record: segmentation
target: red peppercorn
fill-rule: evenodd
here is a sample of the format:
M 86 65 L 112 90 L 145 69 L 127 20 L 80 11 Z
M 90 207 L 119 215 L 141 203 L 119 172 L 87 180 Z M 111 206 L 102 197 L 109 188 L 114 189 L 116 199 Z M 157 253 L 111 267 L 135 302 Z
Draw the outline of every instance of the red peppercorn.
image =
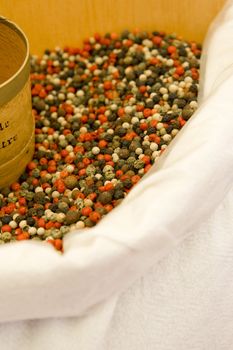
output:
M 101 186 L 97 189 L 101 192 L 104 192 L 105 190 L 105 186 Z
M 52 113 L 57 111 L 57 107 L 55 106 L 51 106 L 50 109 L 51 114 Z M 51 91 L 53 89 L 52 85 L 51 87 Z
M 37 166 L 35 162 L 33 161 L 32 161 L 28 163 L 27 168 L 30 170 L 32 170 L 36 168 Z
M 36 178 L 35 177 L 32 181 L 32 185 L 35 187 L 39 184 L 39 180 Z
M 101 216 L 98 212 L 94 211 L 90 213 L 89 216 L 89 217 L 91 220 L 92 221 L 96 223 L 100 220 Z
M 22 240 L 26 240 L 30 238 L 30 236 L 28 232 L 23 232 L 19 234 L 16 236 L 17 241 L 18 240 L 21 241 Z
M 114 185 L 110 182 L 108 183 L 103 187 L 105 187 L 105 191 L 111 191 L 114 187 Z
M 152 165 L 151 164 L 147 164 L 144 169 L 144 170 L 146 174 L 150 169 Z
M 103 208 L 103 204 L 99 202 L 96 202 L 94 205 L 95 209 L 98 208 Z
M 159 60 L 156 58 L 154 57 L 150 59 L 150 64 L 153 65 L 158 65 L 159 64 Z
M 18 203 L 21 205 L 19 206 L 25 206 L 26 205 L 26 201 L 25 197 L 21 197 L 18 199 Z
M 16 182 L 12 184 L 11 187 L 12 191 L 19 191 L 21 187 L 21 185 L 17 182 Z
M 144 155 L 141 160 L 147 165 L 148 164 L 150 164 L 150 157 L 146 155 Z
M 84 124 L 86 124 L 88 121 L 88 116 L 87 115 L 83 115 L 81 118 L 81 122 Z
M 84 176 L 86 173 L 86 169 L 81 169 L 80 171 L 79 169 L 78 175 L 80 176 Z
M 40 217 L 37 221 L 37 227 L 43 227 L 44 229 L 45 225 L 45 219 L 41 218 Z
M 81 211 L 82 215 L 86 216 L 90 216 L 88 215 L 93 211 L 91 207 L 84 207 Z
M 97 195 L 96 193 L 91 193 L 86 197 L 89 199 L 93 201 L 96 199 Z
M 176 52 L 176 47 L 172 45 L 168 46 L 167 50 L 169 54 L 172 54 Z
M 153 36 L 152 39 L 153 43 L 158 46 L 160 46 L 161 42 L 162 42 L 162 38 L 159 36 Z
M 131 179 L 132 183 L 135 184 L 142 178 L 138 175 L 133 175 Z
M 183 116 L 179 116 L 177 119 L 182 127 L 183 126 L 185 126 L 183 125 L 187 122 L 181 117 Z
M 152 127 L 156 127 L 158 123 L 158 121 L 156 120 L 151 120 L 150 125 Z
M 108 90 L 112 89 L 113 85 L 112 87 L 112 82 L 110 81 L 105 81 L 103 85 L 104 85 L 104 89 L 107 90 Z
M 144 117 L 146 118 L 150 116 L 151 116 L 152 112 L 151 109 L 147 108 L 145 108 L 143 112 Z
M 106 120 L 108 120 L 106 115 L 102 114 L 101 113 L 98 117 L 98 119 L 101 123 L 102 124 L 106 122 L 108 121 Z
M 104 157 L 105 161 L 108 162 L 106 161 L 111 161 L 112 160 L 112 156 L 109 154 L 105 154 Z
M 144 85 L 140 86 L 139 89 L 140 93 L 144 94 L 147 90 L 147 87 Z M 143 108 L 142 111 L 144 108 L 143 106 Z
M 63 244 L 61 239 L 55 239 L 53 243 L 54 247 L 58 250 L 60 250 L 58 251 L 62 250 Z
M 142 123 L 140 123 L 140 129 L 144 131 L 148 129 L 148 124 L 144 122 Z
M 123 171 L 121 170 L 117 170 L 115 174 L 117 179 L 118 178 L 119 178 L 123 175 Z
M 114 207 L 110 204 L 107 204 L 103 207 L 108 211 L 106 212 L 110 212 L 113 208 Z
M 56 166 L 49 166 L 48 168 L 48 172 L 51 173 L 55 173 L 56 171 Z
M 66 188 L 64 184 L 65 183 L 61 184 L 58 184 L 57 189 L 58 192 L 60 193 L 64 193 L 64 192 Z
M 20 215 L 25 215 L 27 211 L 27 208 L 23 206 L 22 206 L 18 208 L 18 211 Z
M 14 211 L 16 207 L 14 203 L 10 203 L 5 207 L 3 209 L 6 214 L 10 214 Z
M 104 140 L 100 140 L 98 144 L 99 147 L 102 148 L 106 148 L 108 143 L 106 143 L 108 142 Z
M 52 221 L 48 221 L 47 224 L 46 222 L 44 226 L 39 226 L 41 227 L 45 227 L 46 230 L 48 230 L 52 228 L 53 228 L 54 225 Z
M 11 226 L 6 224 L 2 226 L 1 231 L 4 232 L 11 232 L 12 230 Z
M 161 139 L 158 135 L 154 134 L 150 134 L 149 137 L 149 141 L 155 142 L 155 143 L 159 144 L 161 140 Z
M 20 235 L 22 233 L 22 229 L 20 228 L 16 228 L 14 232 L 16 236 L 17 235 Z
M 184 70 L 185 71 L 183 67 L 182 66 L 178 66 L 176 69 L 175 73 L 179 75 L 179 76 L 184 74 Z
M 67 155 L 65 158 L 65 163 L 68 164 L 72 164 L 74 161 L 74 157 L 70 155 Z

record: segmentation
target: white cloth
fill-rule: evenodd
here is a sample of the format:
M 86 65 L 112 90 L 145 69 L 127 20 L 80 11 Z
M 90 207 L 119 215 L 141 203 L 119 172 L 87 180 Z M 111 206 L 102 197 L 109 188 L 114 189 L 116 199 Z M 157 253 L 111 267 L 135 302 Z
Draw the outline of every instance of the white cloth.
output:
M 114 297 L 94 308 L 87 316 L 80 317 L 53 319 L 7 323 L 0 326 L 0 338 L 1 350 L 122 350 L 218 350 L 231 350 L 233 342 L 233 298 L 232 294 L 233 286 L 233 236 L 232 232 L 233 222 L 232 214 L 233 210 L 233 189 L 212 216 L 192 235 L 186 239 L 166 257 L 147 272 L 144 277 L 135 282 L 126 292 L 118 297 Z
M 95 227 L 87 232 L 71 234 L 65 239 L 65 251 L 62 257 L 50 248 L 33 242 L 24 242 L 0 247 L 0 322 L 17 320 L 21 322 L 0 325 L 0 341 L 2 350 L 29 349 L 79 349 L 83 350 L 150 349 L 168 350 L 173 349 L 230 349 L 232 342 L 232 322 L 233 299 L 232 293 L 233 257 L 232 217 L 233 151 L 233 99 L 231 95 L 233 84 L 233 74 L 227 74 L 220 80 L 221 69 L 213 63 L 220 62 L 225 73 L 233 62 L 233 55 L 230 41 L 223 38 L 233 38 L 233 5 L 232 0 L 212 27 L 205 46 L 205 59 L 202 72 L 202 90 L 199 109 L 179 134 L 157 164 L 130 193 L 124 202 Z M 174 248 L 173 252 L 159 263 L 157 262 Z M 41 318 L 36 321 L 21 321 L 33 318 Z M 63 319 L 44 319 L 48 317 L 63 317 Z M 109 298 L 107 301 L 91 309 L 96 304 Z M 67 320 L 65 316 L 77 316 Z M 144 274 L 143 278 L 131 284 Z

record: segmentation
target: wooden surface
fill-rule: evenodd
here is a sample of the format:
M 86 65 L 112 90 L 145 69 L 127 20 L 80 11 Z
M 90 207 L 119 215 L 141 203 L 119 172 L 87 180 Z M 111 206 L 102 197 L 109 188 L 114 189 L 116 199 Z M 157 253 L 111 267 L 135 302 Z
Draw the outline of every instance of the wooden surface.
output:
M 110 31 L 120 32 L 121 30 L 137 28 L 147 30 L 163 30 L 167 32 L 175 32 L 187 39 L 195 40 L 201 43 L 210 23 L 226 0 L 126 0 L 20 0 L 0 0 L 0 15 L 5 16 L 14 21 L 24 30 L 29 39 L 32 54 L 33 53 L 41 53 L 46 47 L 50 48 L 67 45 L 80 46 L 82 39 L 92 35 L 96 32 L 104 33 Z

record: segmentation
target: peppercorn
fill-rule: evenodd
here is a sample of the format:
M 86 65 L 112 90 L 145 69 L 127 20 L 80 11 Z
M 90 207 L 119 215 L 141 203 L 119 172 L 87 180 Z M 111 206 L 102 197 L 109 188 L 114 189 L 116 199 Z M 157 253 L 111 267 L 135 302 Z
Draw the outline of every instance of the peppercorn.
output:
M 11 191 L 9 187 L 5 187 L 1 189 L 1 194 L 5 197 L 7 197 Z
M 36 100 L 33 104 L 33 107 L 39 111 L 43 111 L 44 110 L 46 106 L 45 102 L 41 99 L 37 101 Z
M 136 160 L 134 163 L 134 168 L 137 169 L 142 169 L 144 166 L 144 162 L 139 159 L 140 160 Z
M 188 107 L 190 106 L 185 106 L 183 110 L 182 111 L 182 115 L 183 119 L 187 120 L 192 116 L 193 112 L 192 108 Z
M 114 193 L 114 199 L 117 199 L 115 200 L 119 199 L 124 198 L 124 191 L 120 190 L 116 190 Z
M 67 176 L 64 180 L 64 183 L 67 188 L 72 190 L 73 189 L 77 186 L 77 177 L 73 175 L 71 175 Z
M 36 222 L 34 218 L 30 217 L 26 217 L 28 218 L 26 220 L 28 225 L 30 226 L 34 226 Z
M 58 210 L 58 212 L 67 213 L 67 212 L 69 209 L 69 205 L 64 201 L 59 201 L 57 205 L 57 208 L 55 209 L 56 213 Z
M 3 232 L 1 235 L 1 239 L 5 242 L 9 242 L 11 240 L 12 236 L 10 232 Z
M 118 152 L 119 157 L 123 159 L 127 159 L 129 156 L 129 150 L 125 148 L 121 148 L 123 149 L 120 149 L 119 154 Z
M 128 132 L 127 131 L 125 128 L 121 127 L 117 128 L 115 131 L 116 135 L 119 135 L 121 137 L 126 136 L 124 135 Z
M 185 101 L 187 100 L 181 99 L 175 99 L 174 102 L 175 105 L 176 103 L 179 108 L 184 108 L 185 107 L 187 102 Z
M 34 198 L 33 198 L 35 203 L 41 204 L 45 204 L 46 202 L 45 193 L 43 192 L 38 192 L 34 194 Z
M 123 183 L 123 184 L 126 189 L 128 189 L 132 187 L 132 183 L 131 179 L 128 178 L 124 180 Z
M 15 219 L 15 220 L 18 225 L 21 221 L 25 220 L 26 216 L 20 215 L 18 215 Z
M 157 129 L 154 127 L 150 127 L 147 129 L 147 133 L 148 135 L 156 133 Z
M 98 201 L 105 205 L 106 204 L 110 203 L 112 200 L 112 194 L 109 192 L 105 191 L 101 193 L 98 197 Z
M 80 217 L 80 212 L 76 211 L 70 210 L 66 213 L 65 220 L 65 224 L 69 225 L 74 223 L 78 221 Z
M 1 218 L 1 219 L 3 226 L 5 224 L 9 224 L 12 219 L 13 218 L 9 215 L 6 215 Z
M 104 207 L 97 207 L 96 209 L 96 213 L 97 211 L 101 216 L 106 215 L 107 211 Z
M 88 227 L 93 227 L 95 225 L 93 221 L 90 219 L 88 218 L 87 217 L 84 221 L 85 226 Z

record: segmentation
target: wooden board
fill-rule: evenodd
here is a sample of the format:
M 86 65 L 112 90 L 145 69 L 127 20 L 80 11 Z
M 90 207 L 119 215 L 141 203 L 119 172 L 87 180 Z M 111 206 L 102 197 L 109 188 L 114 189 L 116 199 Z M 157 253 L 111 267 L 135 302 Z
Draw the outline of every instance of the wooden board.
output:
M 0 14 L 16 22 L 25 32 L 29 39 L 32 54 L 33 53 L 41 54 L 46 47 L 50 48 L 67 45 L 80 46 L 82 39 L 92 35 L 96 32 L 104 33 L 110 31 L 120 32 L 125 29 L 131 29 L 138 28 L 144 30 L 163 30 L 167 32 L 175 32 L 187 39 L 202 42 L 207 30 L 209 24 L 226 0 L 134 0 L 22 0 L 0 0 Z

